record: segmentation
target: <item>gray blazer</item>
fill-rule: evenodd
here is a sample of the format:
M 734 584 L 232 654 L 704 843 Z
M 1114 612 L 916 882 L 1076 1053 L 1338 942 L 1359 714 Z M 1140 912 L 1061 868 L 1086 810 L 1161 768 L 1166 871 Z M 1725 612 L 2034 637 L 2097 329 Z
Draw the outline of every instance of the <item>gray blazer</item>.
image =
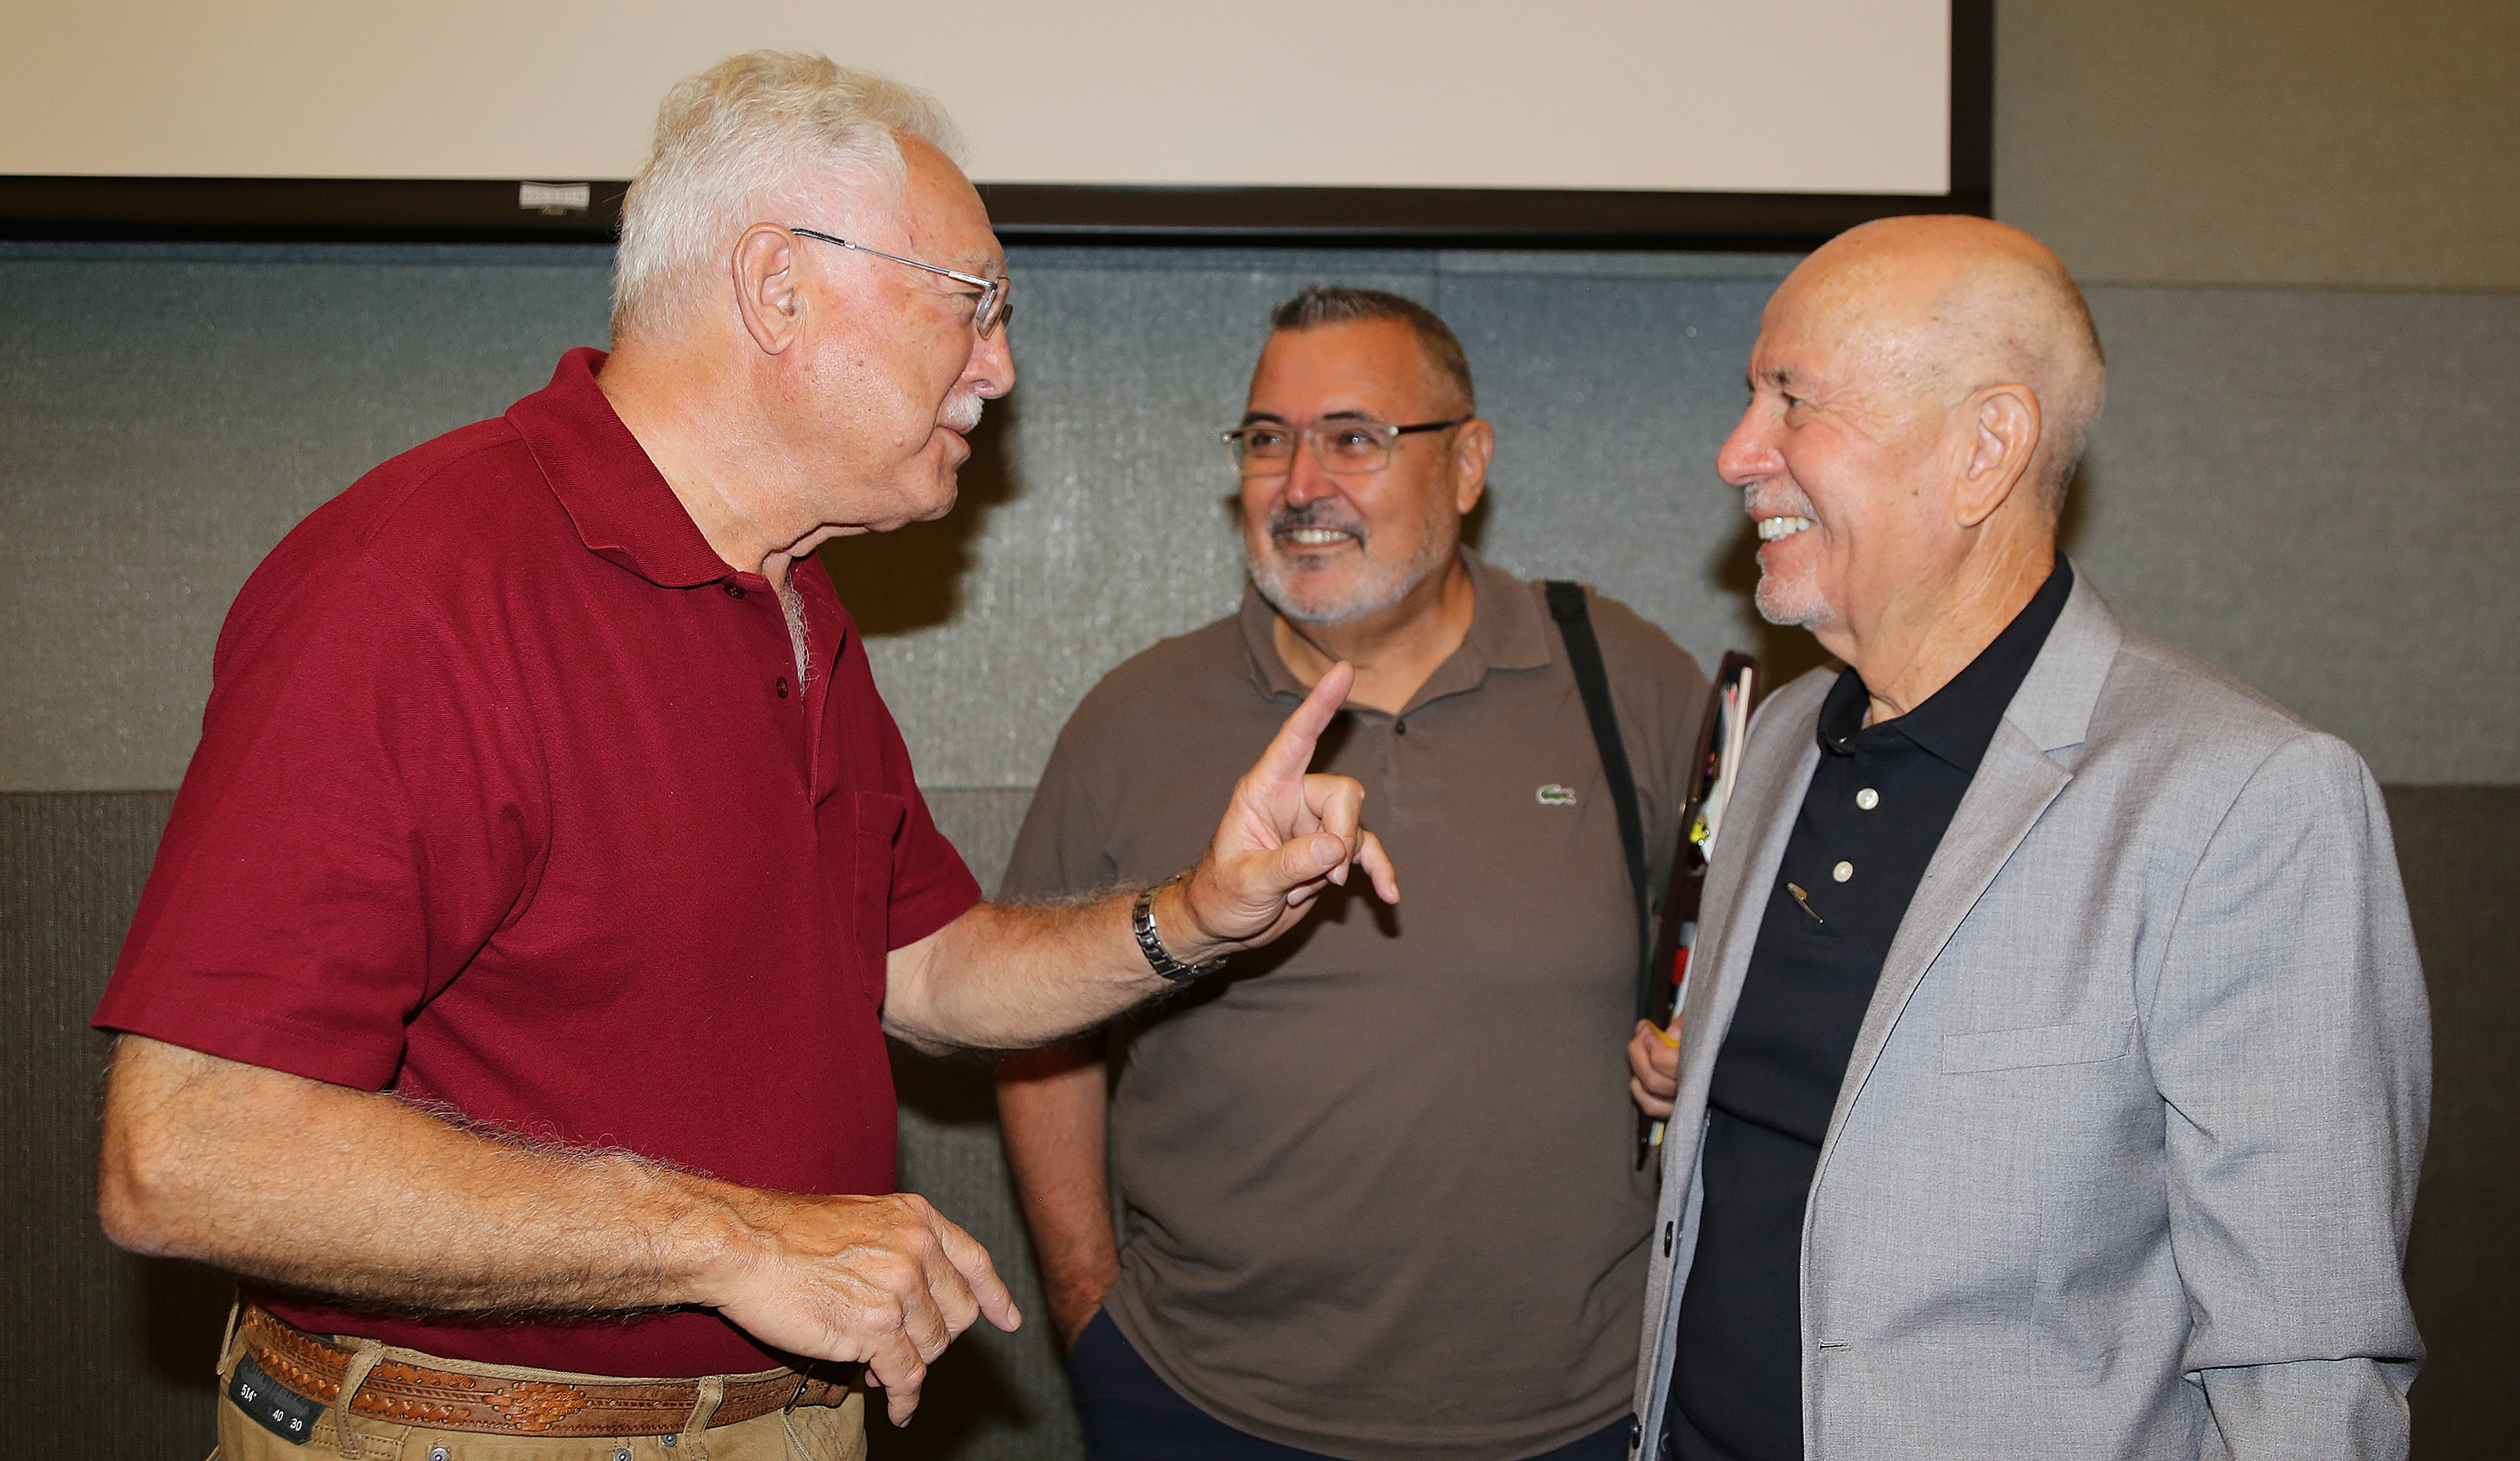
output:
M 2408 1442 L 2405 1395 L 2422 1353 L 2400 1275 L 2430 1100 L 2428 1009 L 2381 797 L 2356 753 L 2198 661 L 2122 625 L 2079 573 L 2067 605 L 2001 726 L 1900 927 L 1855 1046 L 1820 1157 L 1801 1240 L 1802 1417 L 1807 1458 L 2403 1458 Z M 1698 1157 L 1711 1073 L 1742 986 L 1766 897 L 1817 759 L 1816 716 L 1833 675 L 1817 670 L 1779 691 L 1758 712 L 1706 892 L 1698 952 L 1685 996 L 1680 1070 L 1644 1322 L 1637 1405 L 1643 1437 L 1659 1436 L 1679 1302 L 1695 1242 Z

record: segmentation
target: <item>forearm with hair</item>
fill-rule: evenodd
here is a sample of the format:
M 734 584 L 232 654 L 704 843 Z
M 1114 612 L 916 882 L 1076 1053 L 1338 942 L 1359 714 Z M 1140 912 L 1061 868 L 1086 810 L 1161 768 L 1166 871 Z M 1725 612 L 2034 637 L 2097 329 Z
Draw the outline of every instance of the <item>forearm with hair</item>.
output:
M 1152 973 L 1131 931 L 1131 905 L 1135 889 L 1055 903 L 981 903 L 928 938 L 892 953 L 883 1017 L 886 1031 L 923 1049 L 1022 1049 L 1070 1038 L 1173 986 Z M 1181 957 L 1189 925 L 1176 896 L 1158 901 L 1158 929 Z
M 379 1306 L 481 1315 L 625 1310 L 705 1301 L 702 1275 L 725 1256 L 755 1194 L 623 1153 L 536 1146 L 472 1128 L 393 1096 L 339 1087 L 133 1036 L 119 1044 L 107 1098 L 99 1201 L 109 1234 L 125 1247 L 210 1263 L 259 1280 Z

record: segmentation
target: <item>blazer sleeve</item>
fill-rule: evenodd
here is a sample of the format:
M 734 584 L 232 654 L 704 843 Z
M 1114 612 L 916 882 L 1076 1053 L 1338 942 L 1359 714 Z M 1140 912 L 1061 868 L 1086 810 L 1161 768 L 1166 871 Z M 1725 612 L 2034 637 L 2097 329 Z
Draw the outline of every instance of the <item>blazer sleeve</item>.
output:
M 2171 1240 L 2193 1318 L 2182 1368 L 2207 1395 L 2213 1423 L 2203 1453 L 2245 1461 L 2263 1457 L 2405 1458 L 2408 1447 L 2406 1394 L 2422 1353 L 2401 1272 L 2429 1113 L 2429 1012 L 2383 801 L 2361 758 L 2335 738 L 2309 732 L 2283 744 L 2256 767 L 2208 843 L 2184 891 L 2143 1030 L 2165 1107 Z

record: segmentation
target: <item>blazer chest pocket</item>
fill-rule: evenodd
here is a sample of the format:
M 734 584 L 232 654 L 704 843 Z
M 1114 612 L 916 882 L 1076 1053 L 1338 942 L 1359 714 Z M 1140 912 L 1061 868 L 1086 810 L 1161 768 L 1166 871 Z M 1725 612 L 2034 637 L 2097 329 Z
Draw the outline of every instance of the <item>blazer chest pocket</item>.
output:
M 1944 1073 L 1964 1073 L 2105 1062 L 2126 1056 L 2132 1047 L 2136 1024 L 2131 1018 L 2112 1021 L 1949 1034 L 1943 1035 L 1941 1068 Z

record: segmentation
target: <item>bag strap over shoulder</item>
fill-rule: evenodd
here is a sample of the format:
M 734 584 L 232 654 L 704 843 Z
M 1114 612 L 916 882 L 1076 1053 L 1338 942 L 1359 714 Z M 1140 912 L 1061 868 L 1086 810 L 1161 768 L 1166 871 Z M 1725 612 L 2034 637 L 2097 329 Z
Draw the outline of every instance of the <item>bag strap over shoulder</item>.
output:
M 1587 596 L 1581 584 L 1564 580 L 1546 580 L 1545 591 L 1549 608 L 1560 630 L 1612 799 L 1635 901 L 1638 938 L 1638 1001 L 1641 1019 L 1652 1000 L 1650 958 L 1653 936 L 1647 856 L 1637 787 L 1619 728 L 1605 667 L 1589 614 Z

